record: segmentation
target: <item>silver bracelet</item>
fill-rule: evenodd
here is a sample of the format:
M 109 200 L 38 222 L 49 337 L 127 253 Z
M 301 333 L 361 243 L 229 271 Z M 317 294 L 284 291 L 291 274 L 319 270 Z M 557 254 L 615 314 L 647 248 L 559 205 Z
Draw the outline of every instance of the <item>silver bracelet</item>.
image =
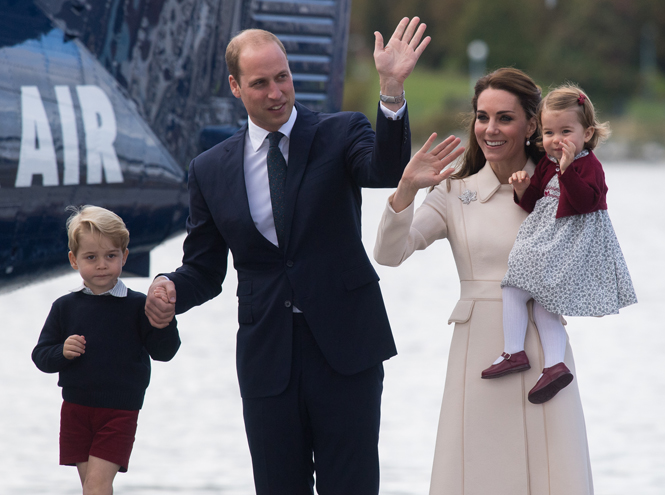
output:
M 394 96 L 389 96 L 383 95 L 380 91 L 380 101 L 384 103 L 396 104 L 400 104 L 404 102 L 405 100 L 405 91 L 403 90 L 401 94 L 402 95 Z

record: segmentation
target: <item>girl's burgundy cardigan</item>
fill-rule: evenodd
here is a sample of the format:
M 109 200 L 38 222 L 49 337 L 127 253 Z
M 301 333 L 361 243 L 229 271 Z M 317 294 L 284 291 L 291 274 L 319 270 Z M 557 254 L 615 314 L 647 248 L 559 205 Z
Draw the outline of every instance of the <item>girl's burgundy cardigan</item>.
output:
M 607 209 L 606 198 L 607 189 L 602 165 L 590 150 L 588 155 L 577 159 L 572 162 L 563 175 L 559 170 L 559 165 L 550 160 L 547 156 L 543 157 L 537 165 L 529 186 L 520 200 L 514 195 L 515 202 L 528 212 L 532 212 L 537 201 L 544 196 L 545 187 L 554 175 L 558 174 L 560 185 L 560 195 L 556 218 L 593 212 L 599 210 Z

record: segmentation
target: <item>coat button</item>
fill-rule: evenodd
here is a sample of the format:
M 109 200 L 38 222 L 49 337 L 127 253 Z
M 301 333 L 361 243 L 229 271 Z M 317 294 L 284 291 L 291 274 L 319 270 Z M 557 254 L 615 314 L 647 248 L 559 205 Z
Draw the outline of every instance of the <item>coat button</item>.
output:
M 290 308 L 292 305 L 291 301 L 286 300 L 284 304 L 286 308 Z
M 292 260 L 288 260 L 286 263 L 286 266 L 289 267 L 289 268 L 294 266 L 294 262 Z

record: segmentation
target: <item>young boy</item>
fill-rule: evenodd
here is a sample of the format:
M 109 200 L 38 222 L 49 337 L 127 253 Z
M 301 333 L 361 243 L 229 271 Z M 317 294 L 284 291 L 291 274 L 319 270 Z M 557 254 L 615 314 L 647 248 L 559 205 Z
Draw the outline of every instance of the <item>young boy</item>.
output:
M 128 255 L 129 233 L 120 217 L 104 208 L 85 205 L 67 220 L 70 265 L 82 275 L 83 285 L 54 302 L 31 358 L 40 370 L 47 373 L 58 373 L 64 401 L 61 409 L 60 465 L 77 465 L 84 493 L 112 494 L 112 482 L 117 472 L 126 472 L 134 440 L 138 415 L 150 377 L 150 358 L 167 362 L 177 353 L 180 343 L 175 317 L 164 329 L 153 328 L 144 313 L 145 295 L 127 288 L 119 278 Z

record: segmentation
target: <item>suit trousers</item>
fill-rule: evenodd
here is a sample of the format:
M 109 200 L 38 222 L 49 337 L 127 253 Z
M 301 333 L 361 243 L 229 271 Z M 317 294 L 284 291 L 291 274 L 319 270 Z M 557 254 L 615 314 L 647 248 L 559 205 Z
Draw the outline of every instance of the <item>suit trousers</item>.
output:
M 384 373 L 381 363 L 355 375 L 343 375 L 334 371 L 325 360 L 302 314 L 294 314 L 292 366 L 290 380 L 286 390 L 277 396 L 243 399 L 243 413 L 251 456 L 257 495 L 312 495 L 316 478 L 316 491 L 321 495 L 377 495 L 379 490 L 379 469 L 378 446 L 380 418 L 380 407 Z

